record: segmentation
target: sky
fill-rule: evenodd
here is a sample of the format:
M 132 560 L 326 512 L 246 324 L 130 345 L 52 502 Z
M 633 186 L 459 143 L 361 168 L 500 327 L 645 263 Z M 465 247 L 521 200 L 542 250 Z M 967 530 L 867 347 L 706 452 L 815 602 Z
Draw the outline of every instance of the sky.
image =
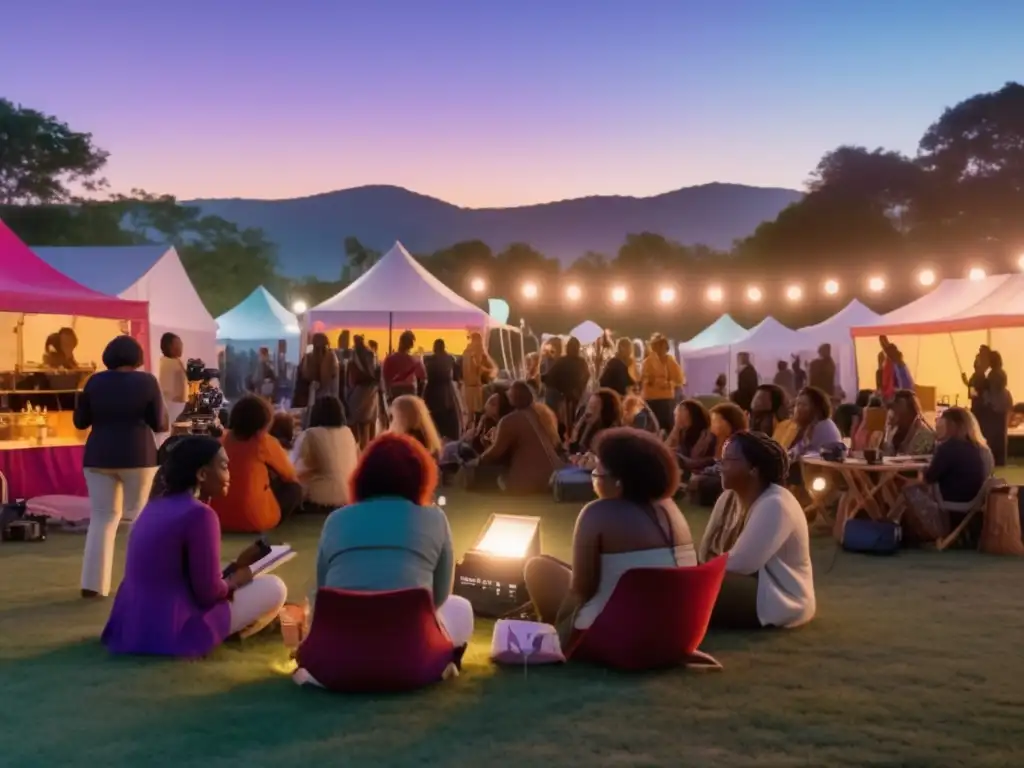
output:
M 174 0 L 40 0 L 5 5 L 0 53 L 0 96 L 57 116 L 111 153 L 106 175 L 115 192 L 141 188 L 186 199 L 218 197 L 287 198 L 370 184 L 395 184 L 466 207 L 521 205 L 598 194 L 646 196 L 713 181 L 800 188 L 824 152 L 845 143 L 913 152 L 922 133 L 950 105 L 1024 75 L 1024 3 L 1017 0 L 661 0 Z

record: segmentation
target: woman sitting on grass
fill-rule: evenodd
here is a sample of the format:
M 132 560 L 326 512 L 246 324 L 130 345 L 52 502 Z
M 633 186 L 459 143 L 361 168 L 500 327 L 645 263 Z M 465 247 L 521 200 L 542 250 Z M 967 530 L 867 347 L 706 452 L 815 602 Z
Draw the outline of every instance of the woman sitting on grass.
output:
M 455 564 L 450 526 L 444 513 L 432 503 L 438 476 L 436 463 L 421 443 L 406 435 L 386 433 L 369 443 L 352 477 L 351 504 L 332 513 L 323 525 L 317 556 L 317 586 L 368 592 L 423 588 L 432 594 L 438 617 L 456 647 L 467 645 L 473 633 L 473 610 L 467 599 L 452 595 Z
M 273 575 L 253 576 L 249 566 L 260 557 L 256 544 L 241 552 L 229 577 L 222 578 L 221 529 L 216 513 L 199 498 L 223 498 L 230 484 L 228 457 L 216 439 L 204 436 L 186 436 L 170 450 L 164 474 L 164 496 L 150 501 L 133 527 L 128 545 L 124 579 L 117 593 L 111 615 L 102 634 L 102 641 L 112 653 L 198 657 L 206 655 L 234 633 L 253 634 L 269 624 L 277 615 L 285 601 L 287 590 L 281 579 Z
M 630 428 L 619 428 L 603 432 L 596 444 L 597 463 L 593 473 L 594 488 L 599 498 L 584 507 L 576 522 L 571 566 L 549 556 L 534 557 L 527 562 L 525 569 L 527 591 L 540 620 L 557 626 L 563 649 L 569 647 L 572 631 L 589 628 L 604 608 L 623 574 L 632 568 L 690 566 L 697 562 L 691 534 L 687 522 L 671 497 L 679 483 L 679 469 L 670 451 L 656 436 Z
M 673 427 L 667 439 L 667 445 L 676 455 L 686 481 L 693 472 L 699 472 L 715 463 L 716 438 L 711 432 L 711 417 L 708 411 L 699 401 L 690 399 L 681 402 L 675 407 Z
M 712 517 L 705 538 L 736 538 L 727 551 L 726 575 L 711 618 L 711 626 L 723 629 L 754 629 L 762 627 L 796 627 L 813 619 L 816 606 L 806 518 L 798 500 L 784 486 L 789 470 L 788 454 L 778 443 L 762 433 L 739 431 L 726 440 L 721 463 L 722 487 L 732 493 L 735 501 L 727 516 Z
M 310 410 L 309 427 L 301 434 L 301 441 L 297 448 L 296 471 L 304 492 L 303 510 L 326 514 L 348 503 L 350 479 L 358 461 L 358 448 L 352 431 L 346 426 L 344 412 L 340 399 L 333 395 L 317 399 Z
M 605 430 L 622 426 L 622 404 L 621 397 L 613 390 L 609 388 L 602 388 L 593 393 L 588 400 L 583 414 L 575 426 L 573 438 L 570 444 L 570 452 L 576 454 L 586 454 L 591 452 L 594 443 L 598 435 Z
M 420 443 L 437 462 L 440 458 L 442 451 L 442 443 L 436 427 L 424 400 L 414 395 L 403 395 L 398 397 L 392 402 L 390 407 L 391 423 L 390 431 L 396 434 L 408 435 Z
M 654 413 L 639 395 L 631 394 L 623 399 L 623 425 L 649 432 L 656 435 L 661 434 L 661 428 Z
M 713 406 L 710 411 L 710 431 L 715 440 L 713 460 L 701 470 L 692 475 L 689 482 L 689 490 L 695 495 L 698 505 L 709 507 L 714 505 L 722 491 L 720 476 L 720 463 L 724 446 L 729 437 L 737 431 L 746 430 L 748 425 L 746 413 L 735 403 L 728 401 Z

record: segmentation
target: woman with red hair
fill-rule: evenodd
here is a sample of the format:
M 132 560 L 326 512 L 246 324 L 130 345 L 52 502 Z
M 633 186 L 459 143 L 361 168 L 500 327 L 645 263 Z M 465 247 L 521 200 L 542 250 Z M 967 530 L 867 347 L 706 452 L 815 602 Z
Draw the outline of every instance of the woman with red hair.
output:
M 349 506 L 337 510 L 328 517 L 322 530 L 317 557 L 317 586 L 357 591 L 383 591 L 423 588 L 431 592 L 439 619 L 456 647 L 467 645 L 473 633 L 473 611 L 467 599 L 452 594 L 455 565 L 451 531 L 444 512 L 432 503 L 438 476 L 435 460 L 420 443 L 405 434 L 385 433 L 373 440 L 364 452 L 352 476 Z

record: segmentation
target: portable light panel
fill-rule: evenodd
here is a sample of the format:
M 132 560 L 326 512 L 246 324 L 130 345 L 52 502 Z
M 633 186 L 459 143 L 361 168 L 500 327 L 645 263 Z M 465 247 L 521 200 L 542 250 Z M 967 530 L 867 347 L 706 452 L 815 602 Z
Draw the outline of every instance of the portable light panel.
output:
M 523 572 L 525 561 L 541 554 L 540 529 L 540 517 L 495 514 L 491 516 L 476 542 L 456 566 L 455 581 L 455 593 L 470 600 L 476 614 L 484 617 L 499 618 L 527 601 Z

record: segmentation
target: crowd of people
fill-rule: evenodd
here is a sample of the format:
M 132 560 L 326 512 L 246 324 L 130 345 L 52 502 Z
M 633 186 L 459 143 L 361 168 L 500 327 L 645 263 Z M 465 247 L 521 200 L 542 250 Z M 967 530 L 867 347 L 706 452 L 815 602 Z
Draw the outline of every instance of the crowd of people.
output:
M 817 610 L 799 459 L 832 446 L 933 457 L 923 477 L 906 481 L 907 498 L 924 485 L 951 502 L 973 498 L 992 471 L 994 458 L 971 411 L 956 407 L 945 410 L 934 429 L 926 423 L 913 390 L 888 385 L 906 383 L 897 349 L 889 349 L 877 389 L 861 391 L 855 402 L 835 408 L 835 367 L 824 347 L 810 366 L 809 382 L 794 393 L 777 383 L 762 383 L 748 358 L 739 358 L 738 388 L 728 396 L 682 397 L 686 377 L 660 334 L 652 337 L 647 356 L 637 362 L 631 342 L 604 337 L 588 351 L 576 340 L 552 340 L 528 365 L 525 379 L 503 382 L 478 333 L 457 361 L 439 340 L 425 360 L 413 354 L 415 336 L 406 330 L 396 350 L 381 362 L 360 336 L 343 335 L 336 350 L 318 333 L 300 363 L 293 411 L 274 413 L 271 397 L 254 391 L 238 399 L 223 419 L 223 435 L 178 437 L 157 474 L 156 435 L 168 433 L 168 409 L 180 392 L 180 343 L 166 338 L 160 381 L 141 371 L 142 351 L 129 336 L 113 339 L 102 357 L 107 369 L 89 379 L 74 415 L 78 428 L 91 428 L 84 459 L 93 511 L 83 564 L 82 596 L 110 594 L 114 537 L 121 515 L 135 517 L 125 573 L 103 638 L 113 652 L 201 656 L 232 634 L 256 631 L 270 623 L 286 599 L 285 585 L 273 575 L 252 576 L 258 549 L 247 548 L 222 572 L 220 544 L 222 531 L 265 533 L 299 511 L 326 514 L 316 564 L 316 586 L 368 591 L 422 587 L 433 596 L 439 619 L 457 646 L 468 642 L 473 626 L 472 607 L 453 593 L 454 559 L 448 519 L 434 501 L 440 482 L 461 482 L 471 490 L 517 494 L 548 493 L 561 472 L 583 473 L 597 498 L 583 508 L 576 525 L 570 563 L 543 556 L 526 563 L 525 582 L 536 616 L 555 625 L 565 641 L 594 623 L 623 573 L 635 567 L 690 566 L 727 554 L 727 574 L 710 622 L 717 628 L 795 627 L 809 622 Z M 982 350 L 971 385 L 990 406 L 1001 368 L 995 352 Z M 714 509 L 704 537 L 696 543 L 675 498 L 682 493 Z

